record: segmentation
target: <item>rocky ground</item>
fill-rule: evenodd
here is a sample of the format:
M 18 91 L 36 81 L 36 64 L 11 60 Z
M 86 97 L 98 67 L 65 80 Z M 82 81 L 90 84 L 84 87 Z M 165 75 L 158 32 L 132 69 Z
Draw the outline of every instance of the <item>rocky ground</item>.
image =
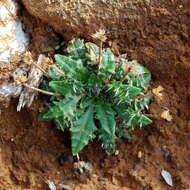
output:
M 91 40 L 90 35 L 100 28 L 106 28 L 108 39 L 107 46 L 111 46 L 115 53 L 127 53 L 129 59 L 136 59 L 151 70 L 153 77 L 151 89 L 160 85 L 164 88 L 161 99 L 156 96 L 150 106 L 150 114 L 157 116 L 153 118 L 154 123 L 150 126 L 136 130 L 136 136 L 129 142 L 123 141 L 118 144 L 118 154 L 107 157 L 97 142 L 92 143 L 81 153 L 81 160 L 91 163 L 93 168 L 92 174 L 86 173 L 80 175 L 73 171 L 73 166 L 77 159 L 71 156 L 69 134 L 63 133 L 55 129 L 53 123 L 44 123 L 37 120 L 38 115 L 47 100 L 46 96 L 39 96 L 30 109 L 24 109 L 20 112 L 16 112 L 17 100 L 13 100 L 6 108 L 2 105 L 0 111 L 0 189 L 9 190 L 19 190 L 24 189 L 39 190 L 48 189 L 45 181 L 50 180 L 57 184 L 64 181 L 65 185 L 78 190 L 150 190 L 165 190 L 169 189 L 184 190 L 190 190 L 190 132 L 190 109 L 189 88 L 190 80 L 190 35 L 190 4 L 189 0 L 175 0 L 165 1 L 159 0 L 147 1 L 136 1 L 132 0 L 120 2 L 119 0 L 113 1 L 85 1 L 81 0 L 68 2 L 52 1 L 23 0 L 24 5 L 33 16 L 29 15 L 23 6 L 20 15 L 26 30 L 31 38 L 30 50 L 37 55 L 42 52 L 51 57 L 53 53 L 52 47 L 59 41 L 60 36 L 57 32 L 63 35 L 64 39 L 70 39 L 74 36 L 83 37 L 87 40 Z M 168 186 L 162 178 L 160 173 L 163 169 L 167 170 L 171 175 L 174 183 L 173 187 Z M 169 110 L 173 118 L 170 122 L 165 120 L 159 116 L 165 109 Z M 6 76 L 6 69 L 2 73 Z

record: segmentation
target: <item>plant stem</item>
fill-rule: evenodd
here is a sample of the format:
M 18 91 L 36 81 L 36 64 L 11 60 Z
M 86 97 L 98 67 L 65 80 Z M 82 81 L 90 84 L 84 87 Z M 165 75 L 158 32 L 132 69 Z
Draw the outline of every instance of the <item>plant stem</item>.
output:
M 30 86 L 26 84 L 24 84 L 24 86 L 31 89 L 39 92 L 44 94 L 53 96 L 58 97 L 63 97 L 63 95 L 51 92 L 50 92 L 43 90 Z
M 100 40 L 100 45 L 99 58 L 99 67 L 100 67 L 102 55 L 103 42 L 101 41 Z
M 144 95 L 140 96 L 133 97 L 135 98 L 133 99 L 138 99 L 147 97 L 151 97 L 152 95 L 153 94 L 148 94 L 146 95 L 142 96 Z
M 80 158 L 78 153 L 76 156 L 78 161 L 80 161 Z
M 124 76 L 120 79 L 120 82 L 123 82 L 126 78 L 129 72 L 126 72 Z
M 144 114 L 145 116 L 157 119 L 160 118 L 158 115 L 154 114 Z
M 60 74 L 64 76 L 65 76 L 65 73 L 55 65 L 52 65 L 51 67 Z

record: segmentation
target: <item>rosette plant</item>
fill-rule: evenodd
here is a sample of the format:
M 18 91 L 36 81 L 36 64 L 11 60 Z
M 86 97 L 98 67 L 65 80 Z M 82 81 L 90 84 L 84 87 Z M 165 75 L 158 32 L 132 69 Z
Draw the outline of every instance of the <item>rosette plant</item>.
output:
M 56 68 L 52 67 L 47 71 L 52 77 L 44 81 L 44 88 L 49 91 L 60 95 L 61 96 L 51 98 L 45 109 L 40 115 L 40 120 L 54 120 L 57 128 L 63 130 L 67 129 L 71 132 L 72 152 L 73 155 L 77 155 L 87 144 L 95 138 L 98 137 L 107 153 L 110 154 L 114 152 L 116 147 L 116 142 L 121 138 L 131 138 L 134 130 L 137 126 L 142 127 L 151 123 L 152 121 L 145 115 L 143 110 L 148 109 L 148 105 L 151 99 L 151 94 L 148 90 L 151 75 L 148 69 L 143 66 L 136 61 L 129 61 L 121 56 L 116 58 L 109 48 L 105 49 L 99 48 L 96 44 L 88 42 L 86 44 L 83 40 L 77 39 L 69 43 L 65 55 L 55 54 Z

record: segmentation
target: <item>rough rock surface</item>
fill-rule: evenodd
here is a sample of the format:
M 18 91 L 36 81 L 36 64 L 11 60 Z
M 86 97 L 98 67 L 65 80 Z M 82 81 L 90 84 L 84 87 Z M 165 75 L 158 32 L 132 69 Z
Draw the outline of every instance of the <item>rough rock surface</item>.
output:
M 74 37 L 83 37 L 89 40 L 94 32 L 101 28 L 105 29 L 107 31 L 108 39 L 116 44 L 123 47 L 121 51 L 127 51 L 130 58 L 137 59 L 142 63 L 148 66 L 151 70 L 155 78 L 158 78 L 160 74 L 168 81 L 172 80 L 179 75 L 178 70 L 182 71 L 184 79 L 188 78 L 189 72 L 187 68 L 188 66 L 190 48 L 189 44 L 190 20 L 190 0 L 127 0 L 123 1 L 119 0 L 74 0 L 70 1 L 56 0 L 22 0 L 25 6 L 31 14 L 39 18 L 51 26 L 58 32 L 64 35 L 65 39 L 71 39 Z M 172 75 L 168 75 L 168 73 L 172 73 Z
M 24 33 L 21 22 L 18 20 L 17 15 L 18 10 L 19 6 L 12 0 L 1 0 L 0 3 L 0 71 L 5 68 L 10 67 L 11 63 L 14 62 L 18 62 L 19 59 L 20 61 L 21 54 L 25 52 L 29 41 L 27 34 Z

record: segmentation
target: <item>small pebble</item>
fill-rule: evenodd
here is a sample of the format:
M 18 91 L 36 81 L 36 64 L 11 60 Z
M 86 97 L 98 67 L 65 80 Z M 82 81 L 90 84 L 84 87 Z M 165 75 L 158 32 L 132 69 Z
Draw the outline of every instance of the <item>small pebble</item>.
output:
M 140 150 L 138 153 L 138 158 L 141 159 L 142 157 L 142 152 Z

